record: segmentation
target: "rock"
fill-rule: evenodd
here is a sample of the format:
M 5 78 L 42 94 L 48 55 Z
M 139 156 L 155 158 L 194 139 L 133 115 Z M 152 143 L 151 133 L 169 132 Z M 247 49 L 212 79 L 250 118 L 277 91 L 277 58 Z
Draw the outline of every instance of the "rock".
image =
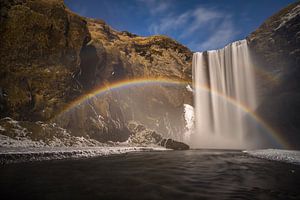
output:
M 57 117 L 65 107 L 79 97 L 87 94 L 90 90 L 117 82 L 126 79 L 150 78 L 169 79 L 192 82 L 192 53 L 188 48 L 165 36 L 158 36 L 142 37 L 125 31 L 121 32 L 115 30 L 103 21 L 81 17 L 72 12 L 64 5 L 63 0 L 5 0 L 1 6 L 0 35 L 0 87 L 8 95 L 0 99 L 0 117 L 11 117 L 20 121 L 52 121 L 69 130 L 75 136 L 89 136 L 102 142 L 111 141 L 124 141 L 128 139 L 129 135 L 125 125 L 129 121 L 137 117 L 141 122 L 155 131 L 173 135 L 175 139 L 180 139 L 185 127 L 183 115 L 183 103 L 192 102 L 192 94 L 186 91 L 185 85 L 174 87 L 167 86 L 145 87 L 140 87 L 134 91 L 132 96 L 118 91 L 106 95 L 85 105 L 79 106 L 71 112 L 65 113 L 61 116 Z
M 52 123 L 34 122 L 22 121 L 17 121 L 7 117 L 0 119 L 0 147 L 72 147 L 83 147 L 106 146 L 98 141 L 91 139 L 88 137 L 77 137 L 70 135 L 69 131 L 60 127 L 56 124 Z
M 66 10 L 62 0 L 43 0 L 39 1 L 19 0 L 3 1 L 6 9 L 5 17 L 1 17 L 0 34 L 0 87 L 7 92 L 6 103 L 6 111 L 0 113 L 0 117 L 10 116 L 18 120 L 47 120 L 55 115 L 58 109 L 74 98 L 80 95 L 82 91 L 78 90 L 78 85 L 72 76 L 79 68 L 81 49 L 87 44 L 90 39 L 90 35 L 84 19 Z M 46 115 L 44 114 L 47 107 L 50 112 Z M 52 102 L 48 99 L 57 99 L 57 102 Z M 36 97 L 44 97 L 37 101 Z
M 268 19 L 255 31 L 248 36 L 249 45 L 257 67 L 258 86 L 257 87 L 259 94 L 259 104 L 256 112 L 272 127 L 294 146 L 291 148 L 300 148 L 300 126 L 298 114 L 300 110 L 300 43 L 300 2 L 298 1 L 286 7 Z
M 189 150 L 189 146 L 186 144 L 182 142 L 180 142 L 170 139 L 163 139 L 160 144 L 162 146 L 169 149 L 178 150 Z
M 152 130 L 148 129 L 144 126 L 143 125 L 133 121 L 130 121 L 127 126 L 131 134 L 131 135 L 128 140 L 129 144 L 130 143 L 141 145 L 159 145 L 162 140 L 163 139 L 161 135 Z
M 178 150 L 188 150 L 189 146 L 181 142 L 170 139 L 165 139 L 159 134 L 152 130 L 148 129 L 144 126 L 135 121 L 131 121 L 128 125 L 128 129 L 129 129 L 132 135 L 128 138 L 128 143 L 132 143 L 136 145 L 159 145 L 169 149 Z
M 291 4 L 266 20 L 259 28 L 248 36 L 247 39 L 255 61 L 257 66 L 262 73 L 256 73 L 261 83 L 258 88 L 262 93 L 262 99 L 267 95 L 268 91 L 281 90 L 292 90 L 297 89 L 300 71 L 299 64 L 300 66 L 300 33 L 299 35 L 300 27 L 300 2 L 296 2 Z M 280 86 L 284 84 L 284 87 Z

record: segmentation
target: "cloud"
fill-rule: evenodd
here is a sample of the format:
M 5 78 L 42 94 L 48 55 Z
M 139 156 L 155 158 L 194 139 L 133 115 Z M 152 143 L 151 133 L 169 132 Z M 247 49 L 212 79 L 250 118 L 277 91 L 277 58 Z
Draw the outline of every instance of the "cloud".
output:
M 146 6 L 151 14 L 153 15 L 161 13 L 167 10 L 171 7 L 172 3 L 171 5 L 171 0 L 137 0 L 139 4 L 140 3 L 141 3 Z
M 155 34 L 160 34 L 170 32 L 170 31 L 178 29 L 180 27 L 181 27 L 188 22 L 189 17 L 188 13 L 184 13 L 177 17 L 171 16 L 161 19 L 161 20 L 158 25 L 155 23 L 151 24 L 149 29 L 150 31 L 151 32 Z
M 172 14 L 172 13 L 167 16 L 163 18 L 157 23 L 153 23 L 150 27 L 150 32 L 152 32 L 156 34 L 159 33 L 165 33 L 169 32 L 173 30 L 184 30 L 184 32 L 180 35 L 180 39 L 188 36 L 192 34 L 208 23 L 212 23 L 216 20 L 221 19 L 225 16 L 224 15 L 223 13 L 213 9 L 210 9 L 202 7 L 197 7 L 199 8 L 182 13 L 178 15 Z
M 210 37 L 203 42 L 202 42 L 199 44 L 197 49 L 204 50 L 209 50 L 223 47 L 224 46 L 231 42 L 239 32 L 234 26 L 232 21 L 231 18 L 227 17 L 222 22 L 216 29 Z
M 216 10 L 204 8 L 202 7 L 198 7 L 198 8 L 192 11 L 191 16 L 192 20 L 191 18 L 192 23 L 191 24 L 180 37 L 184 38 L 194 33 L 202 27 L 208 23 L 212 24 L 213 23 L 217 20 L 218 20 L 224 17 L 224 14 L 221 12 Z
M 219 48 L 232 41 L 239 32 L 234 25 L 231 15 L 223 11 L 218 10 L 213 8 L 201 7 L 196 8 L 182 13 L 173 14 L 175 13 L 170 13 L 163 17 L 157 22 L 155 22 L 150 25 L 149 32 L 153 34 L 165 34 L 170 35 L 175 32 L 178 38 L 183 40 L 188 39 L 192 40 L 189 46 L 193 49 L 202 50 L 212 49 Z M 203 36 L 201 39 L 199 35 Z

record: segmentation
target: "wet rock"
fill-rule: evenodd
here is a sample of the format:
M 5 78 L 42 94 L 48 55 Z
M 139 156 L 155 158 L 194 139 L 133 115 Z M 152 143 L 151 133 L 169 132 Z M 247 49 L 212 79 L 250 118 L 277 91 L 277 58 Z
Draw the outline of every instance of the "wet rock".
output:
M 69 131 L 65 129 L 60 127 L 54 123 L 33 122 L 25 121 L 17 121 L 8 117 L 0 119 L 0 147 L 86 147 L 103 146 L 105 145 L 95 140 L 88 137 L 80 137 L 72 136 Z
M 128 140 L 129 144 L 130 143 L 141 145 L 156 145 L 161 143 L 159 142 L 163 139 L 161 135 L 152 130 L 148 129 L 144 126 L 143 125 L 136 122 L 130 121 L 127 126 L 131 134 L 131 135 Z
M 189 150 L 189 146 L 186 144 L 182 142 L 177 141 L 170 139 L 163 139 L 160 144 L 162 146 L 169 149 L 178 150 Z
M 189 146 L 182 142 L 177 141 L 172 139 L 164 139 L 161 135 L 150 129 L 148 129 L 144 126 L 140 124 L 137 122 L 131 121 L 128 125 L 128 129 L 129 129 L 132 135 L 128 138 L 128 143 L 131 143 L 139 145 L 157 145 L 162 146 L 169 149 L 178 150 L 188 150 Z
M 298 1 L 286 7 L 268 19 L 255 31 L 248 36 L 248 41 L 257 69 L 257 89 L 259 93 L 259 104 L 256 112 L 270 125 L 278 132 L 280 132 L 295 148 L 299 148 L 300 134 L 300 127 L 298 114 L 300 111 L 300 59 L 300 38 L 300 2 Z

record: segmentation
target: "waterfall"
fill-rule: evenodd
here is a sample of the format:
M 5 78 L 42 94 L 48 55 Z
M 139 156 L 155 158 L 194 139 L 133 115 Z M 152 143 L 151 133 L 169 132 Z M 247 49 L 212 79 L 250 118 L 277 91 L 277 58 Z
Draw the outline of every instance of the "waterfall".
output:
M 246 133 L 250 126 L 247 121 L 245 109 L 255 109 L 256 105 L 255 83 L 253 67 L 249 54 L 246 40 L 240 40 L 229 45 L 222 49 L 196 53 L 193 56 L 193 77 L 195 104 L 195 133 L 191 141 L 192 146 L 200 148 L 219 148 L 242 149 L 246 148 L 250 145 L 247 142 Z M 251 131 L 256 131 L 252 129 Z

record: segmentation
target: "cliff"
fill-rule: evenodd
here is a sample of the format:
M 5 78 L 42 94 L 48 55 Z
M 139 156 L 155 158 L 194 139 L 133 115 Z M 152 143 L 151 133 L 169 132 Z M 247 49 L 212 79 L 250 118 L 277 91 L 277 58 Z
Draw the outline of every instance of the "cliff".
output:
M 0 62 L 1 113 L 1 117 L 9 116 L 19 120 L 44 120 L 48 119 L 55 114 L 55 112 L 65 104 L 81 94 L 75 79 L 74 75 L 79 68 L 81 48 L 87 44 L 90 39 L 90 35 L 86 26 L 86 21 L 80 17 L 67 11 L 62 1 L 1 1 L 0 52 L 1 61 Z
M 247 38 L 254 57 L 255 58 L 257 67 L 260 73 L 257 73 L 259 81 L 258 89 L 260 94 L 260 104 L 257 109 L 257 113 L 269 124 L 282 134 L 286 139 L 299 148 L 300 134 L 299 135 L 300 125 L 300 120 L 299 116 L 300 110 L 300 27 L 300 3 L 299 1 L 286 7 L 268 19 L 255 31 Z
M 160 85 L 144 87 L 140 86 L 134 89 L 129 89 L 131 94 L 124 94 L 120 91 L 112 92 L 96 100 L 91 100 L 85 105 L 81 105 L 69 112 L 57 116 L 66 106 L 79 97 L 89 93 L 94 88 L 108 85 L 121 80 L 141 78 L 165 78 L 191 82 L 191 63 L 192 55 L 191 51 L 174 40 L 164 36 L 141 37 L 125 31 L 121 32 L 113 29 L 103 21 L 81 17 L 67 9 L 62 0 L 1 0 L 0 37 L 0 117 L 10 117 L 17 120 L 33 122 L 37 121 L 54 122 L 71 131 L 73 135 L 91 137 L 103 142 L 110 140 L 115 141 L 125 141 L 131 133 L 127 127 L 127 121 L 136 120 L 166 136 L 171 137 L 184 131 L 183 103 L 192 103 L 192 94 L 186 90 L 185 85 L 173 87 Z

